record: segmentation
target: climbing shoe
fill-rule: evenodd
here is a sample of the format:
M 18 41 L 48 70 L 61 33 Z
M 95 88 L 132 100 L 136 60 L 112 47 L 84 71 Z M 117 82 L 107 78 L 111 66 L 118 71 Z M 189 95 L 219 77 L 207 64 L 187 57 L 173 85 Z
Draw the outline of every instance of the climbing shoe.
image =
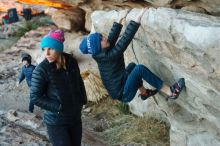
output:
M 146 89 L 146 92 L 144 93 L 139 94 L 139 98 L 140 96 L 142 100 L 145 100 L 150 97 L 156 94 L 158 91 L 157 89 L 151 90 L 153 89 Z
M 178 98 L 180 93 L 181 93 L 182 90 L 185 86 L 185 82 L 184 78 L 181 78 L 171 86 L 170 89 L 172 93 L 172 95 L 167 97 L 167 99 L 173 99 L 174 100 Z

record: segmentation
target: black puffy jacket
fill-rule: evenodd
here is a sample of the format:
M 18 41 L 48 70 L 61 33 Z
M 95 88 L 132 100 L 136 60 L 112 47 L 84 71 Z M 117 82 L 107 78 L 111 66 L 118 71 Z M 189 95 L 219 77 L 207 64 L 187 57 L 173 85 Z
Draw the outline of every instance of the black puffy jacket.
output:
M 67 70 L 61 69 L 56 69 L 56 63 L 49 63 L 46 59 L 37 66 L 34 71 L 32 75 L 32 83 L 30 97 L 32 102 L 43 109 L 45 109 L 44 116 L 44 123 L 51 125 L 74 124 L 74 121 L 81 120 L 81 113 L 82 105 L 87 103 L 87 98 L 85 89 L 83 81 L 80 75 L 80 71 L 76 60 L 69 54 L 63 53 L 66 60 L 66 64 Z
M 127 78 L 127 76 L 125 68 L 124 58 L 123 54 L 132 40 L 140 25 L 141 24 L 134 22 L 136 21 L 130 21 L 125 31 L 120 39 L 116 44 L 116 42 L 120 34 L 122 27 L 122 25 L 118 23 L 114 22 L 110 32 L 108 36 L 108 40 L 110 43 L 110 48 L 107 49 L 107 51 L 103 51 L 100 53 L 92 56 L 96 61 L 97 62 L 101 77 L 104 84 L 109 93 L 112 98 L 120 100 L 123 94 L 123 90 L 125 82 Z

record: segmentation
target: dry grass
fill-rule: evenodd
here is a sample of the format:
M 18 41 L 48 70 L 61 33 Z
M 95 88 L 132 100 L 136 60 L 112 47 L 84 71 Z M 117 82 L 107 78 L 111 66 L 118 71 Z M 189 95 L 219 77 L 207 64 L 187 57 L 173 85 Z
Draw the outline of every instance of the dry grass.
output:
M 135 116 L 126 111 L 126 106 L 123 105 L 119 102 L 118 101 L 108 98 L 103 100 L 97 104 L 92 105 L 92 110 L 97 122 L 96 126 L 94 128 L 95 131 L 99 132 L 102 137 L 111 145 L 122 145 L 127 144 L 138 145 L 142 145 L 153 146 L 151 145 L 164 146 L 169 145 L 169 127 L 164 123 L 166 122 L 158 121 L 157 119 L 149 118 L 144 118 Z
M 96 102 L 96 103 L 102 99 L 107 97 L 108 95 L 108 94 L 102 82 L 102 81 L 99 76 L 95 73 L 89 70 L 87 70 L 83 72 L 82 71 L 81 75 L 84 81 L 84 83 L 87 95 L 88 101 Z

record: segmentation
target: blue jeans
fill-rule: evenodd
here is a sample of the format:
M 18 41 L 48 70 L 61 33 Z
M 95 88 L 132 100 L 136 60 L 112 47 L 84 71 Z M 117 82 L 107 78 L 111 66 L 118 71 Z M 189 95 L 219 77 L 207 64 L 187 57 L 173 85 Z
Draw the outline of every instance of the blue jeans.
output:
M 49 136 L 50 141 L 53 145 L 54 146 L 81 146 L 82 132 L 82 122 L 80 121 L 72 125 L 47 125 L 46 123 L 47 131 L 47 132 Z
M 143 83 L 142 79 L 143 79 L 148 83 L 159 91 L 160 91 L 161 87 L 162 89 L 163 82 L 160 78 L 150 71 L 148 68 L 141 64 L 137 65 L 134 63 L 130 63 L 126 69 L 126 70 L 128 74 L 127 80 L 126 80 L 123 92 L 123 96 L 121 100 L 121 101 L 126 103 L 131 101 L 135 96 L 138 89 L 139 88 L 143 85 Z
M 29 100 L 28 111 L 32 113 L 33 113 L 34 109 L 34 105 L 32 101 L 31 100 L 31 99 L 29 95 Z

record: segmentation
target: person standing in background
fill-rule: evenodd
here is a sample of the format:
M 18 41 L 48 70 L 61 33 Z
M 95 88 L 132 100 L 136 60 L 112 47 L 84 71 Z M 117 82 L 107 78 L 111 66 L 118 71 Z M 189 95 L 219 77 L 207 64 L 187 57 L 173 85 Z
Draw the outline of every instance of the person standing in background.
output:
M 27 53 L 23 53 L 21 56 L 22 60 L 22 64 L 23 64 L 20 74 L 16 83 L 17 88 L 21 82 L 26 78 L 26 81 L 29 88 L 31 87 L 31 81 L 32 73 L 35 68 L 35 66 L 31 64 L 31 59 L 32 57 Z M 32 100 L 29 100 L 29 109 L 28 107 L 29 112 L 33 113 L 34 108 L 34 104 L 30 101 Z

